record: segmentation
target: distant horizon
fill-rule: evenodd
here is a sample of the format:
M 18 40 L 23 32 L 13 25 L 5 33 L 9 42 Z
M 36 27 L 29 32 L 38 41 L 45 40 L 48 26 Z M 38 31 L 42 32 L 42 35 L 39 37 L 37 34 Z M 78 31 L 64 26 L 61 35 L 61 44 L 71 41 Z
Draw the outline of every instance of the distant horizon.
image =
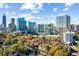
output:
M 37 23 L 35 24 L 41 24 L 42 23 L 46 24 L 49 23 L 53 23 L 55 27 L 55 21 L 56 19 L 55 18 L 57 15 L 65 13 L 71 17 L 71 24 L 73 24 L 77 25 L 75 24 L 79 25 L 79 14 L 78 16 L 79 12 L 79 7 L 78 9 L 79 5 L 78 3 L 73 4 L 75 3 L 69 3 L 71 4 L 67 3 L 25 3 L 27 4 L 23 3 L 0 3 L 0 24 L 2 24 L 2 18 L 3 14 L 6 14 L 7 27 L 10 22 L 10 20 L 12 17 L 15 18 L 15 23 L 17 26 L 17 21 L 18 17 L 21 17 L 19 18 L 24 17 L 28 24 L 28 21 L 32 21 Z

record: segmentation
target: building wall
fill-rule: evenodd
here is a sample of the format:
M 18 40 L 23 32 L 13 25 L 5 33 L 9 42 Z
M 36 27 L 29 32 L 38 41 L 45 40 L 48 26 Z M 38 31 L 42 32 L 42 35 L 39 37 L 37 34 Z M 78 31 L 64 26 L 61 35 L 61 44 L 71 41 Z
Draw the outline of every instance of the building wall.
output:
M 27 29 L 26 22 L 24 18 L 18 18 L 18 29 L 21 30 L 26 30 Z
M 70 16 L 69 16 L 65 14 L 66 15 L 60 15 L 56 17 L 56 30 L 59 32 L 57 33 L 62 33 L 67 31 L 69 29 L 70 25 Z

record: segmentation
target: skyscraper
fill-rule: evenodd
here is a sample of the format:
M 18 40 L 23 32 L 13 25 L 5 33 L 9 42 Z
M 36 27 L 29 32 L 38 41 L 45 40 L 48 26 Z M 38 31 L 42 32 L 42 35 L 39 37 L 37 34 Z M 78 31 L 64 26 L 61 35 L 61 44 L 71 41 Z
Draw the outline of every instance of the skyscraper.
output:
M 2 23 L 6 28 L 6 15 L 4 14 L 2 19 Z
M 11 18 L 10 24 L 8 26 L 10 32 L 14 32 L 16 30 L 15 19 L 16 18 Z
M 58 33 L 62 33 L 67 31 L 69 29 L 70 25 L 70 16 L 69 16 L 66 14 L 61 14 L 57 16 L 56 19 L 56 26 Z
M 24 18 L 18 18 L 18 30 L 22 31 L 26 31 L 27 29 L 26 22 Z
M 15 18 L 11 18 L 10 22 L 13 24 L 15 24 Z
M 36 26 L 36 22 L 29 21 L 28 24 L 29 28 L 28 33 L 33 35 L 37 35 L 38 34 L 37 31 Z
M 35 29 L 35 27 L 36 23 L 34 22 L 29 21 L 29 29 L 32 33 Z
M 53 24 L 51 23 L 49 24 L 45 24 L 45 34 L 48 35 L 46 34 L 50 35 L 55 33 Z
M 45 24 L 38 24 L 37 26 L 38 30 L 39 35 L 40 34 L 44 34 L 44 28 L 45 30 L 44 25 Z

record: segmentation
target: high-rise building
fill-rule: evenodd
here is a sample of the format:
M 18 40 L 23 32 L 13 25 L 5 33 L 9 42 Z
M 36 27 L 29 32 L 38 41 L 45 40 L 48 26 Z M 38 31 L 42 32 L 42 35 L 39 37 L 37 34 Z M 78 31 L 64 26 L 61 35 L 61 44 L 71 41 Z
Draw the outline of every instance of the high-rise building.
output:
M 15 19 L 16 18 L 11 18 L 11 21 L 9 25 L 8 26 L 10 32 L 12 32 L 16 31 Z
M 10 23 L 15 24 L 15 18 L 11 18 Z
M 56 26 L 58 33 L 62 33 L 67 31 L 68 29 L 69 31 L 70 23 L 70 16 L 69 16 L 66 14 L 61 14 L 57 16 L 56 19 Z
M 29 21 L 28 24 L 28 33 L 33 35 L 37 35 L 38 34 L 36 28 L 36 22 Z
M 72 44 L 74 41 L 73 37 L 73 33 L 68 31 L 64 33 L 63 34 L 63 39 L 65 43 Z
M 45 24 L 45 33 L 46 35 L 50 35 L 55 33 L 54 26 L 51 22 L 50 24 Z
M 2 19 L 2 23 L 6 28 L 6 15 L 4 14 Z
M 27 29 L 26 22 L 24 18 L 18 18 L 18 30 L 23 31 L 27 31 Z
M 75 31 L 75 25 L 73 24 L 71 25 L 70 26 L 70 31 Z
M 36 22 L 33 22 L 29 21 L 29 31 L 33 32 L 35 30 Z
M 44 28 L 45 30 L 44 25 L 45 24 L 38 24 L 37 27 L 39 35 L 40 34 L 44 34 Z
M 29 21 L 29 30 L 34 30 L 36 25 L 36 22 L 33 22 Z
M 79 32 L 79 25 L 75 25 L 75 31 Z

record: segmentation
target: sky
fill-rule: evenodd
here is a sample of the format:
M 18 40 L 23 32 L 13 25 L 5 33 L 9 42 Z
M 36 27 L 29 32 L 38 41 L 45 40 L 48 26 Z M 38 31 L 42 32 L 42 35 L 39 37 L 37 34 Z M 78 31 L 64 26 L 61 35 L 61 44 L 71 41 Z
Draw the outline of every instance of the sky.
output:
M 77 2 L 76 4 L 72 3 L 0 3 L 0 24 L 2 24 L 2 17 L 5 13 L 6 14 L 7 26 L 9 24 L 12 17 L 15 18 L 15 23 L 17 26 L 17 22 L 18 18 L 22 18 L 21 17 L 25 18 L 25 19 L 27 22 L 28 24 L 28 21 L 32 21 L 38 23 L 36 24 L 43 23 L 54 23 L 55 26 L 56 17 L 57 15 L 65 13 L 66 14 L 70 16 L 71 16 L 71 24 L 79 24 L 79 5 Z

